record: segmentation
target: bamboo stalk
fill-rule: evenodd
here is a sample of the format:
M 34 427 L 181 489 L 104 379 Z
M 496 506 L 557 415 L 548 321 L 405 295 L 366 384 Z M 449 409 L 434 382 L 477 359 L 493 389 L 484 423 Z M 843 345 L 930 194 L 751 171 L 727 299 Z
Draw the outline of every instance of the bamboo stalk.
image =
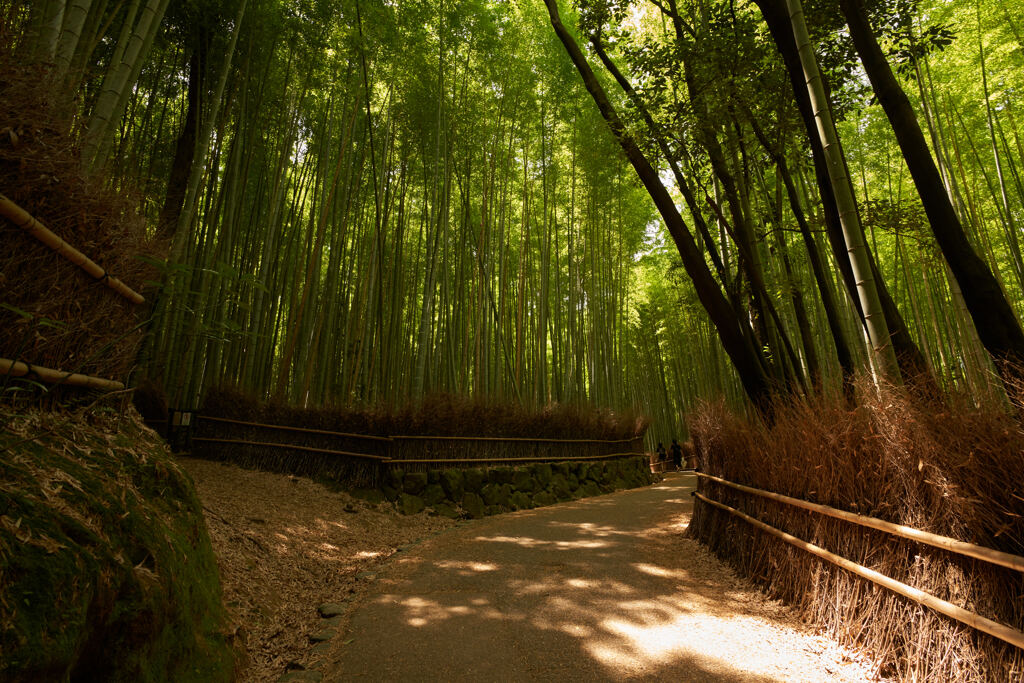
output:
M 0 358 L 0 375 L 9 375 L 17 377 L 32 375 L 45 382 L 52 383 L 59 383 L 102 390 L 117 391 L 125 389 L 123 383 L 119 382 L 77 373 L 69 373 L 39 366 L 31 365 L 23 362 Z
M 209 416 L 200 414 L 195 416 L 198 419 L 234 424 L 306 433 L 322 434 L 350 438 L 355 438 L 368 440 L 387 441 L 393 440 L 389 437 L 322 430 L 281 425 L 269 424 L 218 417 Z
M 728 512 L 743 519 L 754 526 L 791 544 L 881 586 L 975 629 L 982 631 L 1016 647 L 1024 650 L 1024 633 L 969 611 L 861 565 L 791 535 L 733 508 L 708 498 L 694 491 L 693 496 L 708 504 Z
M 701 472 L 695 472 L 696 475 L 739 490 L 804 509 L 847 521 L 936 547 L 958 554 L 963 555 L 1019 571 L 1024 571 L 1024 557 L 938 535 L 879 519 L 853 513 L 787 496 L 742 485 Z
M 620 453 L 598 456 L 539 457 L 503 458 L 473 458 L 451 459 L 406 459 L 396 458 L 390 459 L 387 463 L 396 465 L 411 464 L 439 464 L 462 463 L 527 462 L 549 462 L 554 463 L 572 461 L 584 461 L 603 460 L 615 458 L 642 455 L 637 453 Z
M 277 448 L 292 450 L 298 450 L 307 452 L 331 454 L 380 461 L 390 461 L 389 457 L 336 450 L 324 449 L 280 443 L 270 442 L 258 442 L 234 439 L 226 439 L 202 437 L 192 437 L 192 442 L 218 443 L 223 444 L 242 445 Z
M 40 222 L 4 195 L 0 193 L 0 214 L 41 242 L 58 253 L 96 279 L 102 281 L 110 288 L 125 298 L 139 305 L 145 301 L 144 297 L 133 290 L 116 277 L 112 277 L 100 266 L 64 241 Z

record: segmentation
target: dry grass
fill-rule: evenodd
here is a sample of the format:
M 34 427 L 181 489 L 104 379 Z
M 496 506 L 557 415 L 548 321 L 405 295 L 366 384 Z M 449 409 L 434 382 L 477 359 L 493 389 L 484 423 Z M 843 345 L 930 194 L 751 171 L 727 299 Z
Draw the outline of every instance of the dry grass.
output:
M 331 490 L 303 478 L 245 470 L 235 466 L 182 457 L 179 461 L 193 478 L 203 507 L 220 570 L 225 603 L 233 613 L 246 640 L 250 664 L 240 677 L 246 681 L 274 681 L 288 668 L 308 665 L 315 657 L 309 637 L 324 626 L 315 609 L 322 603 L 348 601 L 368 582 L 356 575 L 374 568 L 402 546 L 453 525 L 451 520 L 423 515 L 401 516 L 386 504 L 378 507 Z
M 0 50 L 0 191 L 76 248 L 137 291 L 156 276 L 156 271 L 139 259 L 139 255 L 158 256 L 163 250 L 146 236 L 144 220 L 136 210 L 138 203 L 127 193 L 113 191 L 84 176 L 69 112 L 52 101 L 52 89 L 39 85 L 48 81 L 46 69 L 23 65 L 15 56 Z M 0 349 L 6 354 L 34 364 L 113 379 L 124 379 L 133 363 L 142 334 L 138 308 L 6 220 L 0 218 L 0 302 L 26 313 L 28 317 L 8 308 L 0 308 Z
M 877 393 L 861 385 L 859 407 L 851 411 L 840 402 L 779 404 L 771 426 L 737 417 L 719 404 L 703 404 L 690 419 L 704 471 L 730 480 L 1014 553 L 1024 551 L 1024 502 L 1015 483 L 1024 480 L 1024 428 L 999 406 L 977 406 L 966 396 L 953 396 L 940 403 L 890 389 Z M 775 595 L 795 604 L 839 641 L 875 652 L 883 674 L 906 680 L 1011 680 L 1024 669 L 1024 653 L 892 594 L 757 531 L 724 512 L 699 505 L 690 532 Z M 1024 579 L 1017 573 L 836 520 L 823 518 L 706 482 L 701 487 L 710 496 L 852 560 L 1000 622 L 1019 628 L 1024 627 Z

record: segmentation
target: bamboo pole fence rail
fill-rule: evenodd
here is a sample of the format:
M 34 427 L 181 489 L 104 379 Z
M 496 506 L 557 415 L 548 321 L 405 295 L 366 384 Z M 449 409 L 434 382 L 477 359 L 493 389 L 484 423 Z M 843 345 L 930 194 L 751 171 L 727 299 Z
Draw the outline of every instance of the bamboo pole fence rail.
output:
M 913 528 L 807 501 L 743 485 L 705 473 L 695 472 L 698 476 L 741 491 L 810 511 L 815 512 L 943 549 L 948 551 L 1019 571 L 1024 572 L 1024 557 L 1000 551 L 947 537 L 926 532 Z
M 239 420 L 227 418 L 196 414 L 196 419 L 248 426 L 306 433 L 310 433 L 361 439 L 383 441 L 415 440 L 472 441 L 548 443 L 604 443 L 608 444 L 629 443 L 639 440 L 638 437 L 614 440 L 510 437 L 468 436 L 400 435 L 384 436 L 361 434 L 304 428 L 282 425 Z
M 643 455 L 640 453 L 628 452 L 594 456 L 535 457 L 503 458 L 489 458 L 437 459 L 389 459 L 386 463 L 395 465 L 410 464 L 438 464 L 461 463 L 493 463 L 516 462 L 551 462 L 588 461 L 603 460 L 622 457 Z
M 0 193 L 0 215 L 4 216 L 17 226 L 83 270 L 89 275 L 105 284 L 120 295 L 136 304 L 140 304 L 145 301 L 144 297 L 129 287 L 118 278 L 110 276 L 103 268 L 66 242 L 50 230 L 46 226 L 4 195 Z
M 757 528 L 788 543 L 924 606 L 928 607 L 948 617 L 993 636 L 1020 649 L 1024 649 L 1024 632 L 1009 627 L 962 608 L 821 548 L 796 537 L 727 505 L 710 499 L 695 491 L 692 496 L 710 505 L 723 510 L 746 521 Z
M 389 438 L 396 440 L 434 440 L 457 441 L 483 441 L 506 442 L 553 443 L 628 443 L 638 440 L 637 437 L 626 439 L 611 440 L 593 439 L 534 438 L 524 437 L 464 436 L 405 435 L 394 435 Z
M 337 450 L 318 448 L 273 442 L 262 442 L 234 439 L 226 439 L 207 437 L 192 437 L 192 442 L 201 442 L 225 444 L 276 448 L 351 457 L 373 460 L 381 462 L 391 460 L 386 456 L 382 456 Z
M 8 375 L 16 377 L 33 376 L 44 382 L 51 383 L 58 383 L 76 386 L 111 391 L 119 391 L 124 389 L 124 383 L 77 373 L 70 373 L 3 358 L 0 358 L 0 375 Z
M 387 442 L 392 440 L 392 438 L 383 436 L 359 434 L 289 426 L 238 420 L 233 419 L 196 414 L 195 417 L 198 420 L 203 420 L 278 430 L 317 434 Z

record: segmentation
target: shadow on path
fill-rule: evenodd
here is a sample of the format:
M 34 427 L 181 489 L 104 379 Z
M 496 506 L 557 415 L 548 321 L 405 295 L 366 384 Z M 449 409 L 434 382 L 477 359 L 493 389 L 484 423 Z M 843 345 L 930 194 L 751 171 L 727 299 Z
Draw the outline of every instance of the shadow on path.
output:
M 325 680 L 424 681 L 562 681 L 569 680 L 780 681 L 809 680 L 802 672 L 818 670 L 816 663 L 800 662 L 794 671 L 779 656 L 778 628 L 762 598 L 741 583 L 698 544 L 682 537 L 692 506 L 690 495 L 696 477 L 673 474 L 660 485 L 468 523 L 423 543 L 393 561 L 355 612 L 326 672 Z M 784 659 L 812 657 L 798 647 Z

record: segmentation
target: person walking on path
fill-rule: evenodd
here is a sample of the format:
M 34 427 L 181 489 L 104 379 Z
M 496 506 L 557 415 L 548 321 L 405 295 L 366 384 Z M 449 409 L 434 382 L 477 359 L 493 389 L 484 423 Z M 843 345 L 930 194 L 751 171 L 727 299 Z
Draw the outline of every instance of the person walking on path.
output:
M 670 448 L 676 471 L 682 469 L 682 449 L 676 439 L 672 439 L 672 444 Z

